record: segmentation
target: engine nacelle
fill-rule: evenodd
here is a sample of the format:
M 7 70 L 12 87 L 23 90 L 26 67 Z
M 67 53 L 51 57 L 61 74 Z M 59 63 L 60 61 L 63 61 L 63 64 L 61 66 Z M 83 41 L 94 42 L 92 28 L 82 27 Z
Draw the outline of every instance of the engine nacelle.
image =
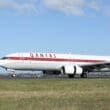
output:
M 83 68 L 79 67 L 81 66 L 75 65 L 74 68 L 76 68 L 76 73 L 74 74 L 79 74 L 80 76 L 83 72 Z
M 63 71 L 65 71 L 62 73 L 67 74 L 77 74 L 81 75 L 83 73 L 83 69 L 77 65 L 72 66 L 74 65 L 67 65 L 63 67 Z

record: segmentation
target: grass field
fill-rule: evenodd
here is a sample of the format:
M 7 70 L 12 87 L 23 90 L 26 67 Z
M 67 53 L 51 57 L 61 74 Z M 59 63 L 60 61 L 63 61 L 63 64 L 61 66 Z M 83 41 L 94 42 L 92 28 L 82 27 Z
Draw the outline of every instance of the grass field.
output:
M 0 79 L 0 110 L 110 110 L 110 79 L 92 79 L 88 80 L 88 79 L 75 80 L 71 80 L 63 79 L 65 80 L 60 79 L 46 80 L 34 80 L 36 79 L 28 80 L 22 80 L 18 79 L 12 80 L 4 80 Z

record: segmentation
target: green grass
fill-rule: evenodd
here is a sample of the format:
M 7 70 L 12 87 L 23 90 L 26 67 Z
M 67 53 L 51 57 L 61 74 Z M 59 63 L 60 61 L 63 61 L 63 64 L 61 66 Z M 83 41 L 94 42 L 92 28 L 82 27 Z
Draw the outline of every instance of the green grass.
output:
M 30 80 L 18 80 L 20 79 L 14 80 L 4 80 L 0 79 L 0 110 L 110 110 L 110 79 L 95 79 L 87 80 L 89 79 L 75 80 L 66 80 L 68 79 L 60 80 L 56 79 L 50 80 L 34 80 L 36 79 Z

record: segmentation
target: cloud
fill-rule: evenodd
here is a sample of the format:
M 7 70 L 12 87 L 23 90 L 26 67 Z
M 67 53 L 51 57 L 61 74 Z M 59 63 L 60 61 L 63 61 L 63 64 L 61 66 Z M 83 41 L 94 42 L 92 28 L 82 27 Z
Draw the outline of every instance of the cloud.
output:
M 47 9 L 51 11 L 61 12 L 62 13 L 71 15 L 76 16 L 83 16 L 98 13 L 104 14 L 108 16 L 110 16 L 110 2 L 103 0 L 0 0 L 0 10 L 10 10 L 14 11 L 18 13 L 25 14 L 32 13 L 36 14 L 37 13 L 41 13 L 43 9 L 44 10 L 46 10 Z
M 35 0 L 24 0 L 24 2 L 19 0 L 0 0 L 0 9 L 10 9 L 18 12 L 24 14 L 26 13 L 37 12 L 37 9 L 34 3 L 35 3 Z
M 54 10 L 59 11 L 64 13 L 73 15 L 78 16 L 82 16 L 87 14 L 86 11 L 87 10 L 96 11 L 100 11 L 101 9 L 101 2 L 100 1 L 102 0 L 43 0 L 46 7 L 52 10 Z
M 98 1 L 100 0 L 90 0 L 92 1 L 88 3 L 88 8 L 90 8 L 96 11 L 100 11 L 102 7 L 100 6 L 102 6 L 101 1 L 102 0 Z
M 108 16 L 110 16 L 110 6 L 106 6 L 104 9 L 104 13 Z
M 80 15 L 84 15 L 84 12 L 82 10 L 83 4 L 84 6 L 84 1 L 80 0 L 44 0 L 44 3 L 46 7 L 57 11 L 60 11 L 67 14 Z
M 109 16 L 110 16 L 110 1 L 107 0 L 104 4 L 103 2 L 102 10 L 101 10 L 104 15 Z

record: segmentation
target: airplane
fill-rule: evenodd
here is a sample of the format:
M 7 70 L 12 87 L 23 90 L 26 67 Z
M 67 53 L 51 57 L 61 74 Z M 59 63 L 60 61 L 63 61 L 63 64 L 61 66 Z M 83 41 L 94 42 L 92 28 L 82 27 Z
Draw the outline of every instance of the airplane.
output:
M 53 74 L 61 74 L 68 75 L 69 78 L 74 78 L 76 74 L 81 76 L 81 78 L 87 78 L 89 72 L 100 71 L 101 71 L 107 68 L 110 69 L 110 57 L 108 56 L 104 56 L 86 55 L 80 55 L 68 54 L 64 54 L 46 53 L 41 53 L 37 52 L 37 53 L 30 52 L 28 53 L 15 53 L 7 55 L 6 56 L 1 58 L 0 61 L 0 67 L 1 67 L 7 70 L 7 71 L 11 71 L 13 73 L 12 76 L 14 77 L 16 76 L 15 72 L 16 70 L 33 71 L 39 71 L 39 70 L 46 74 L 46 73 L 51 72 Z

